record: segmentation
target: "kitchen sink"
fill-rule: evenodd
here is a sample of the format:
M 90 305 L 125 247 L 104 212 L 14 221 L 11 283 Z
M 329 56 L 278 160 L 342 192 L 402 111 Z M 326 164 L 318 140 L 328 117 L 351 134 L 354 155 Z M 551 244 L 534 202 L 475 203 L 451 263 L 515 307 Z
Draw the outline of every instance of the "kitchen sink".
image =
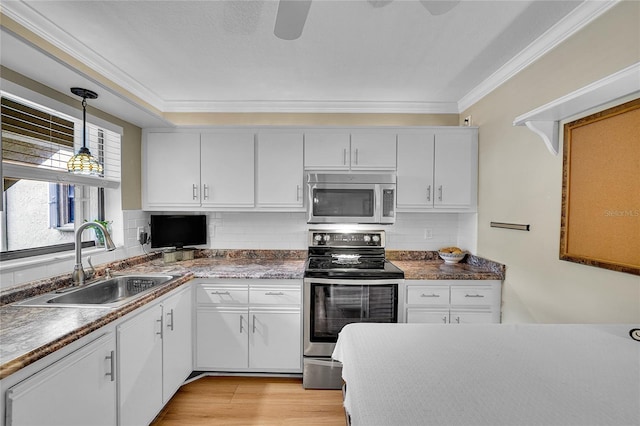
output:
M 76 289 L 72 289 L 65 293 L 49 293 L 16 303 L 21 306 L 46 307 L 93 307 L 116 308 L 172 279 L 177 277 L 170 275 L 123 275 L 96 282 Z

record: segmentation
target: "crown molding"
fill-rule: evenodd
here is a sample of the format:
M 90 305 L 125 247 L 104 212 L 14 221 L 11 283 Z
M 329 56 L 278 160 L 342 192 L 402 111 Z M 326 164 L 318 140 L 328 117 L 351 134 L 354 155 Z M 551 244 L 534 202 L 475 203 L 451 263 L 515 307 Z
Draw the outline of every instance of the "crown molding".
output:
M 507 81 L 548 52 L 616 5 L 620 0 L 585 0 L 585 1 L 509 61 L 458 101 L 458 111 L 461 113 Z
M 173 101 L 164 103 L 164 111 L 172 113 L 209 113 L 214 112 L 249 113 L 376 113 L 454 114 L 458 114 L 457 103 L 453 102 L 402 102 L 380 101 L 283 101 L 275 100 L 273 101 L 222 101 L 218 102 L 202 101 Z

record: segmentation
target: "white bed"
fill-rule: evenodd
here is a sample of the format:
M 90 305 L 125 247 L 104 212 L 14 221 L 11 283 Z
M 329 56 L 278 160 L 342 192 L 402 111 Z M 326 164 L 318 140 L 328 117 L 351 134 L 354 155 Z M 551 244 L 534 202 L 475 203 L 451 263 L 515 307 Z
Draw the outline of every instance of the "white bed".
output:
M 352 426 L 451 425 L 523 426 L 528 425 L 607 425 L 640 425 L 640 342 L 630 338 L 629 330 L 640 326 L 624 325 L 467 324 L 463 325 L 419 324 L 383 324 L 357 323 L 348 325 L 341 331 L 332 357 L 343 363 L 342 376 L 346 384 L 344 405 Z

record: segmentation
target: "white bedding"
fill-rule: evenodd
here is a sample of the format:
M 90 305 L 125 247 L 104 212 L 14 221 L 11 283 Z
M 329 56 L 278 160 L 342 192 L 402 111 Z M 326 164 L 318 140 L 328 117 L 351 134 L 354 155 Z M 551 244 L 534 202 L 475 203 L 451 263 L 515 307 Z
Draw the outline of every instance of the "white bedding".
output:
M 554 425 L 640 425 L 640 342 L 629 337 L 630 325 L 469 324 L 461 325 L 419 324 L 384 324 L 357 323 L 348 325 L 341 331 L 332 357 L 343 363 L 342 375 L 347 387 L 344 404 L 353 426 L 412 425 L 485 425 L 489 426 Z

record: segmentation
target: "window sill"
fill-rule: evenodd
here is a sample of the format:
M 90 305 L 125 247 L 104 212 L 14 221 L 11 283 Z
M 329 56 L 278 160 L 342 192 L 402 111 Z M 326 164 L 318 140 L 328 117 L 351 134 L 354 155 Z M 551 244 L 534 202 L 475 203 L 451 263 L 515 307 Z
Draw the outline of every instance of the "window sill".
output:
M 63 261 L 71 260 L 75 259 L 75 251 L 66 251 L 53 254 L 39 256 L 30 258 L 26 258 L 11 260 L 0 262 L 0 272 L 13 272 L 26 269 L 30 267 L 34 267 L 45 266 Z M 82 254 L 84 259 L 88 255 L 103 253 L 105 251 L 103 247 L 94 247 L 83 249 Z M 116 250 L 123 248 L 125 246 L 117 246 Z

